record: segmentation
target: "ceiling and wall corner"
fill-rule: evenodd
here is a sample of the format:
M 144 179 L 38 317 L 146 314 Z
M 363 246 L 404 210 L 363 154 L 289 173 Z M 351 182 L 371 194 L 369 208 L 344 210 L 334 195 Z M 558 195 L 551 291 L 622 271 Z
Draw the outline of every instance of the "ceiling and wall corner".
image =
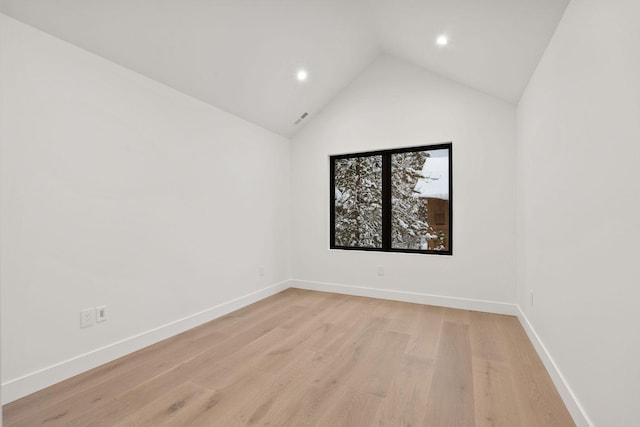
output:
M 226 0 L 206 1 L 192 0 L 152 2 L 124 0 L 3 0 L 0 11 L 21 21 L 169 86 L 284 136 L 291 136 L 307 123 L 381 53 L 389 54 L 516 105 L 569 0 L 460 0 L 447 2 L 432 0 L 305 0 Z M 449 44 L 443 48 L 435 44 L 436 36 L 448 34 Z M 307 70 L 308 78 L 304 83 L 294 79 L 299 68 Z M 296 126 L 295 121 L 306 111 L 310 116 Z

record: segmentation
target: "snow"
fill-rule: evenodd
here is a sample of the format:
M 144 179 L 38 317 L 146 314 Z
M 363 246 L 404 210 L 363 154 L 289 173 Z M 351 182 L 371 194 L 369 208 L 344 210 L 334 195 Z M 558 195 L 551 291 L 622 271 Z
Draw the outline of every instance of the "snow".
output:
M 422 171 L 424 179 L 419 179 L 414 190 L 419 193 L 419 197 L 424 197 L 449 200 L 449 157 L 429 157 L 426 161 Z

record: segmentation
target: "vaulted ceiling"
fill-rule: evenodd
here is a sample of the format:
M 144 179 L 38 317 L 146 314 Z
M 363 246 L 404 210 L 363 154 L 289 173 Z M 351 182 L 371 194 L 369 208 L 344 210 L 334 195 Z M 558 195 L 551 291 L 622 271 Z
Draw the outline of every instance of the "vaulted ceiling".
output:
M 307 119 L 296 125 L 297 120 L 305 111 L 312 118 L 382 52 L 392 55 L 511 103 L 517 103 L 554 31 L 569 0 L 160 0 L 3 0 L 0 11 L 19 20 L 178 90 L 282 135 L 291 136 Z M 300 83 L 295 77 L 299 69 L 307 70 L 309 79 Z M 449 39 L 447 46 L 436 46 L 435 39 L 445 33 Z

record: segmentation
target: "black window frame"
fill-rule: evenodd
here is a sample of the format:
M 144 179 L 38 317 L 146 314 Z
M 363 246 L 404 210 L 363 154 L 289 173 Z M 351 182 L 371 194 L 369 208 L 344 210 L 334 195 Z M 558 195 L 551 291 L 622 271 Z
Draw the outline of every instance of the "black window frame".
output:
M 330 249 L 384 252 L 409 253 L 444 255 L 453 255 L 453 171 L 452 142 L 444 143 L 363 152 L 334 155 L 329 155 L 330 165 Z M 392 248 L 392 214 L 391 191 L 392 187 L 391 178 L 391 155 L 409 152 L 443 150 L 448 150 L 448 208 L 449 212 L 448 235 L 448 250 Z M 335 233 L 336 229 L 335 218 L 335 164 L 336 160 L 352 158 L 366 157 L 382 155 L 382 247 L 378 248 L 373 247 L 339 246 L 335 243 Z

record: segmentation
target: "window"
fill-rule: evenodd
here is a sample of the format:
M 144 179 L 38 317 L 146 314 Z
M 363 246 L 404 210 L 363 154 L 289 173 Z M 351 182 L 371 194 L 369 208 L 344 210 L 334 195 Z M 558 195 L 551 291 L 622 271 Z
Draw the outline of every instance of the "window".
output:
M 452 143 L 370 152 L 330 156 L 330 187 L 331 206 L 330 248 L 337 249 L 443 254 L 452 255 L 452 197 Z

